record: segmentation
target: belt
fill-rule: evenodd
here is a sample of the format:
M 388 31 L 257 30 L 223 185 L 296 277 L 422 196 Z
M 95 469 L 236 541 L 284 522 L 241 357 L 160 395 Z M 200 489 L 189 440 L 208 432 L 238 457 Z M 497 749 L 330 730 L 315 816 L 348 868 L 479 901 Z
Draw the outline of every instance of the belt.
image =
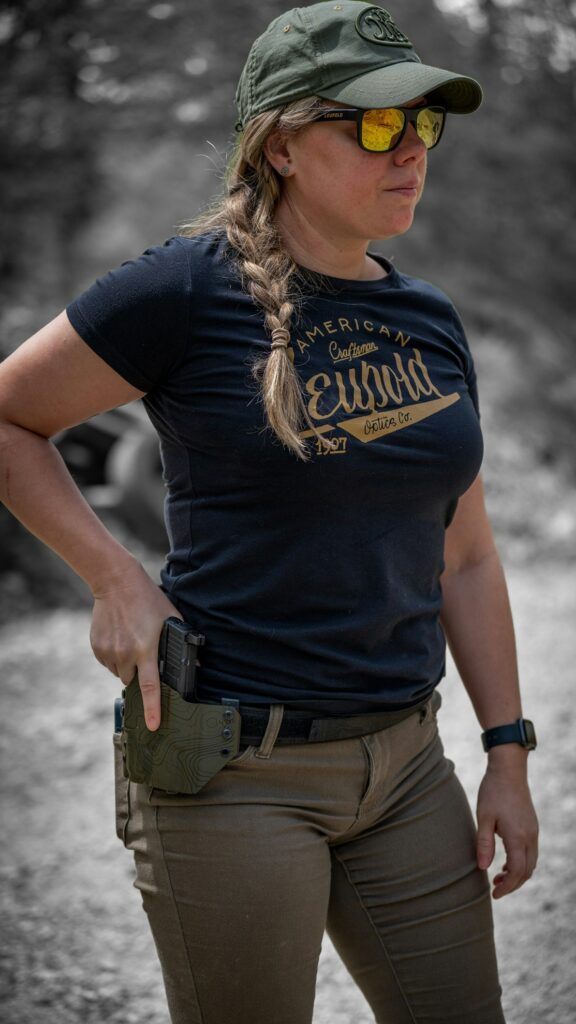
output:
M 345 716 L 312 717 L 312 713 L 292 712 L 285 710 L 276 741 L 277 744 L 294 744 L 310 742 L 321 742 L 355 737 L 371 733 L 394 726 L 415 713 L 422 713 L 429 702 L 429 699 L 416 705 L 394 711 L 387 711 Z M 240 746 L 258 745 L 264 736 L 270 716 L 270 708 L 258 709 L 254 707 L 240 706 L 240 712 L 242 720 Z

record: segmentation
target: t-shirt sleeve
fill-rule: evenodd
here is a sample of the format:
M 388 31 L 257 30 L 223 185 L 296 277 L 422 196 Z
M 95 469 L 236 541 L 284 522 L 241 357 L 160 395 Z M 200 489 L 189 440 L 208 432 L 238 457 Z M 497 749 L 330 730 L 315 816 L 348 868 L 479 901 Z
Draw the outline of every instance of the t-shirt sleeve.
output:
M 188 341 L 192 286 L 188 251 L 176 237 L 161 246 L 146 250 L 139 258 L 127 262 L 103 276 L 69 305 L 66 311 L 72 325 L 86 344 L 129 383 L 147 393 L 169 375 L 183 358 Z

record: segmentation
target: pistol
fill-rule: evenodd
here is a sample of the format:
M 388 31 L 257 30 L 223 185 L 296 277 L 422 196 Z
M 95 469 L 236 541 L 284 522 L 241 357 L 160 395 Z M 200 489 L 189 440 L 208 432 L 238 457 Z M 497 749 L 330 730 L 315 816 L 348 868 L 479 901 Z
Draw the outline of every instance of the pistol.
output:
M 195 632 L 189 624 L 173 616 L 165 621 L 160 639 L 158 660 L 160 680 L 178 692 L 185 700 L 194 702 L 197 700 L 196 689 L 196 669 L 199 663 L 197 659 L 197 649 L 205 644 L 205 635 Z

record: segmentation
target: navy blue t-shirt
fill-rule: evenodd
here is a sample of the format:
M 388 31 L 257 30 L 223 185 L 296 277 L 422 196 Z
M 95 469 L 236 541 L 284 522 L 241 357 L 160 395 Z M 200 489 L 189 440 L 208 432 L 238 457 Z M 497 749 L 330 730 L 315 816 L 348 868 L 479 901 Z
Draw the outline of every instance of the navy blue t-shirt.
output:
M 403 275 L 386 263 L 387 277 L 372 282 L 322 278 L 313 294 L 305 290 L 294 319 L 291 345 L 312 422 L 336 444 L 330 454 L 312 437 L 310 461 L 304 463 L 284 448 L 266 426 L 258 387 L 251 372 L 255 357 L 270 350 L 261 312 L 243 289 L 232 252 L 220 236 L 178 237 L 107 274 L 68 307 L 68 318 L 86 343 L 131 384 L 147 393 L 143 403 L 159 435 L 167 491 L 165 511 L 170 546 L 161 584 L 183 616 L 207 636 L 200 675 L 202 697 L 234 697 L 253 704 L 274 702 L 334 714 L 403 707 L 426 699 L 444 674 L 445 640 L 439 621 L 444 535 L 458 500 L 479 472 L 482 451 L 473 363 L 459 319 L 447 297 L 428 283 Z

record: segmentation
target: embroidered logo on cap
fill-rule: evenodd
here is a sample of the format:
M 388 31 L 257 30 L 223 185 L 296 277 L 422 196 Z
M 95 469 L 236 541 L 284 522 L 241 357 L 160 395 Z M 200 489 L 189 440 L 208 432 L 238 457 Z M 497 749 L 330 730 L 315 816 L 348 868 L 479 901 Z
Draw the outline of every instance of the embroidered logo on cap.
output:
M 389 12 L 382 8 L 373 6 L 363 11 L 356 20 L 356 29 L 360 36 L 368 41 L 389 46 L 400 46 L 413 48 L 411 42 L 398 28 Z

